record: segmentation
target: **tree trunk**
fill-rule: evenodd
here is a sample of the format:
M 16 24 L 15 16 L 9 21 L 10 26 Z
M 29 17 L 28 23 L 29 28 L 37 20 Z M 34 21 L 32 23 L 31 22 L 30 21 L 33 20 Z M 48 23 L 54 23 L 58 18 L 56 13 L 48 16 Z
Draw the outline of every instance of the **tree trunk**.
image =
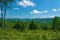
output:
M 3 29 L 5 29 L 6 25 L 6 19 L 5 21 L 6 15 L 6 6 L 4 6 L 4 11 L 3 22 Z
M 1 27 L 3 28 L 3 6 L 1 6 L 1 25 L 2 23 Z

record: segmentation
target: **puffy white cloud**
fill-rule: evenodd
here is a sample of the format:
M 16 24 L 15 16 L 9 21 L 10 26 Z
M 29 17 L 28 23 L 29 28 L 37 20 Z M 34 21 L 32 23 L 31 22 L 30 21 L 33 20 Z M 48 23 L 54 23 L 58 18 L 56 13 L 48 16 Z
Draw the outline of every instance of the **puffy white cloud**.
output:
M 33 11 L 29 13 L 34 14 L 36 14 L 43 13 L 37 10 L 33 10 Z
M 54 15 L 51 15 L 47 16 L 41 16 L 41 18 L 54 18 L 56 16 Z
M 51 18 L 54 18 L 56 16 L 54 15 L 50 16 L 47 17 Z
M 12 8 L 15 10 L 19 10 L 19 8 Z
M 44 10 L 46 11 L 43 11 L 43 13 L 47 13 L 49 11 Z
M 34 10 L 33 11 L 29 13 L 33 14 L 37 14 L 46 13 L 49 11 L 44 10 L 46 11 L 42 11 Z
M 25 7 L 30 6 L 34 7 L 35 5 L 36 4 L 29 0 L 23 0 L 16 3 L 19 5 Z
M 56 9 L 52 9 L 52 11 L 56 12 L 58 10 Z

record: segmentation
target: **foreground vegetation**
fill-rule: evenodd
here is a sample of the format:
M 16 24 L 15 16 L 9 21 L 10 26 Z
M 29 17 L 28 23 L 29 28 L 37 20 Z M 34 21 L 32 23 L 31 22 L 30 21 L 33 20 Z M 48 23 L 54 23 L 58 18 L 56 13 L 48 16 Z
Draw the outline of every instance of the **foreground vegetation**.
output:
M 23 32 L 18 31 L 13 29 L 6 29 L 4 30 L 0 29 L 0 40 L 60 40 L 60 32 L 55 32 L 51 30 L 39 30 L 33 31 L 35 30 L 30 31 L 32 30 L 27 30 Z
M 7 20 L 6 22 L 6 26 L 4 30 L 1 26 L 2 19 L 1 21 L 0 19 L 0 40 L 60 40 L 60 21 L 59 17 L 56 17 L 52 19 L 52 22 L 44 22 L 40 23 L 42 22 L 37 22 L 33 20 L 28 22 L 27 20 L 27 22 L 23 22 L 19 20 L 13 21 L 9 20 L 11 21 Z

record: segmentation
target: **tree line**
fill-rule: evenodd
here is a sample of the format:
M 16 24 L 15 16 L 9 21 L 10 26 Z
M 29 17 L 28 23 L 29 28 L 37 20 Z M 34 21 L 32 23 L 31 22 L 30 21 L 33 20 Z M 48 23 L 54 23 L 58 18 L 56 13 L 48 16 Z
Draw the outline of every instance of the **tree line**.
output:
M 51 28 L 49 29 L 47 25 L 43 25 L 41 26 L 42 30 L 59 30 L 60 32 L 60 18 L 58 17 L 54 17 L 52 20 Z M 25 30 L 25 26 L 24 22 L 22 22 L 16 21 L 15 26 L 14 24 L 13 29 L 15 29 L 23 31 Z M 39 28 L 37 24 L 34 20 L 32 20 L 29 25 L 28 28 L 30 30 L 38 30 Z M 50 26 L 49 25 L 49 27 L 50 27 Z
M 60 31 L 60 18 L 59 17 L 54 17 L 54 18 L 52 18 L 52 22 L 51 25 L 48 25 L 48 23 L 46 22 L 47 24 L 46 25 L 45 24 L 42 24 L 42 26 L 38 26 L 41 25 L 41 23 L 39 23 L 37 24 L 37 22 L 33 18 L 30 23 L 27 22 L 27 24 L 22 21 L 19 20 L 15 21 L 14 23 L 12 22 L 10 22 L 14 24 L 12 28 L 17 30 L 24 31 L 28 29 L 28 30 L 41 30 L 42 29 L 42 30 L 59 30 Z M 1 28 L 4 28 L 2 27 L 2 23 L 1 22 L 2 22 L 2 20 L 0 21 L 0 26 Z M 26 29 L 26 25 L 28 25 Z M 8 24 L 10 24 L 8 23 Z M 28 24 L 29 24 L 29 25 Z M 48 26 L 47 25 L 48 25 Z M 6 28 L 6 27 L 5 28 Z

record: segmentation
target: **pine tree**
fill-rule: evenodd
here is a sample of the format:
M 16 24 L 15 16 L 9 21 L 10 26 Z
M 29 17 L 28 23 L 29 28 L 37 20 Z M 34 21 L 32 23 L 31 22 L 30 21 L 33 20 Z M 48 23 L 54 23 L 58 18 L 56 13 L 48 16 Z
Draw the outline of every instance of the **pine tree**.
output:
M 36 30 L 38 28 L 37 25 L 34 20 L 32 20 L 29 26 L 29 29 L 32 30 Z
M 53 30 L 58 30 L 60 26 L 60 24 L 59 17 L 55 17 L 54 19 L 53 17 L 52 29 Z
M 25 31 L 25 25 L 23 21 L 21 27 L 20 31 Z

